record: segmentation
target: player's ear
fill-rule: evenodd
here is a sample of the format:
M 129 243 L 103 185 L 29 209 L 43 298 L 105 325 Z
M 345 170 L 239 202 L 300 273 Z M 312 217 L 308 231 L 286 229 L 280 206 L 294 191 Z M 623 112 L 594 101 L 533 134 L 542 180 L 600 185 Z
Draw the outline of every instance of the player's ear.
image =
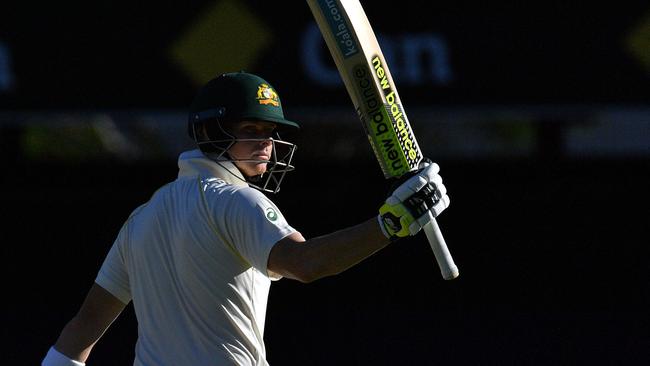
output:
M 195 124 L 195 131 L 196 135 L 200 140 L 204 141 L 209 139 L 208 136 L 207 131 L 206 124 L 202 122 L 200 122 Z

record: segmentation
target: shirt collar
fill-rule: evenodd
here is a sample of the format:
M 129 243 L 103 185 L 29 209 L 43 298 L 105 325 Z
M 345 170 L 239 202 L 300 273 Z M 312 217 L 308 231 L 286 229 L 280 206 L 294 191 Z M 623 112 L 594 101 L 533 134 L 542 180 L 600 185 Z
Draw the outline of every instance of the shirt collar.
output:
M 198 149 L 182 152 L 178 160 L 179 172 L 178 177 L 198 176 L 196 175 L 215 177 L 219 178 L 229 184 L 240 186 L 247 186 L 245 179 L 241 173 L 232 162 L 224 160 L 215 161 L 208 158 Z

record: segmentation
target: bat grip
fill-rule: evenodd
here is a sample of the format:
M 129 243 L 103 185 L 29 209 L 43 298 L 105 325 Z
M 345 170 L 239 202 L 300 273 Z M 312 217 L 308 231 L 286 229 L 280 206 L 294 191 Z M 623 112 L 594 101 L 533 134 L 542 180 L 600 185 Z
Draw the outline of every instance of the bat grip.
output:
M 446 244 L 445 240 L 435 219 L 431 216 L 430 222 L 426 224 L 423 228 L 441 271 L 442 277 L 446 280 L 452 280 L 459 276 L 459 270 L 455 264 Z M 428 214 L 432 216 L 433 215 L 429 212 Z

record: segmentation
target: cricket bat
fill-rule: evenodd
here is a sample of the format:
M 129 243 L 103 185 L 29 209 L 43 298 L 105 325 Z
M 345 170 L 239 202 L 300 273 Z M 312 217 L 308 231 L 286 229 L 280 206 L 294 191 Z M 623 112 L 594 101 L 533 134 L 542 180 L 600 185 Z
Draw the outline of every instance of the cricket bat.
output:
M 423 157 L 408 120 L 389 70 L 373 30 L 359 0 L 306 0 L 336 65 L 384 174 L 385 178 L 396 178 L 417 169 Z M 436 221 L 432 218 L 431 222 L 423 227 L 444 279 L 448 280 L 456 278 L 459 273 Z

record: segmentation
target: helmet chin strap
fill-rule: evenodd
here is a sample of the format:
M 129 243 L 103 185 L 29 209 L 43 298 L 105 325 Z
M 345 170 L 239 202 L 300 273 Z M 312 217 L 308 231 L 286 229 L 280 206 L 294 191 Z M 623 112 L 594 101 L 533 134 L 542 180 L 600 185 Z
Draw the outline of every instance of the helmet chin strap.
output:
M 238 160 L 234 158 L 230 155 L 229 151 L 226 151 L 224 155 L 228 158 L 239 171 L 246 181 L 250 182 L 255 183 L 259 182 L 262 178 L 264 174 L 264 173 L 258 175 L 252 176 L 248 176 L 237 164 Z
M 204 154 L 221 166 L 230 174 L 239 180 L 250 185 L 252 187 L 265 192 L 274 193 L 279 192 L 281 183 L 286 173 L 295 169 L 291 162 L 296 145 L 280 140 L 272 140 L 273 148 L 272 159 L 266 160 L 245 159 L 241 160 L 233 158 L 228 150 L 232 143 L 226 149 L 218 148 L 219 152 L 204 152 Z M 242 168 L 237 165 L 238 162 L 248 162 L 267 163 L 267 168 L 264 173 L 252 176 L 247 176 Z M 277 156 L 277 145 L 287 146 L 289 150 L 288 149 L 279 160 Z M 237 170 L 238 174 L 230 168 L 224 166 L 220 161 L 226 161 L 231 162 Z M 204 144 L 209 144 L 213 146 L 220 141 L 205 141 Z
M 237 164 L 238 160 L 233 158 L 227 150 L 224 155 L 228 158 L 230 162 L 234 165 L 244 178 L 246 182 L 256 184 L 262 181 L 263 178 L 265 173 L 260 174 L 252 176 L 248 176 Z M 228 170 L 231 175 L 233 173 Z

